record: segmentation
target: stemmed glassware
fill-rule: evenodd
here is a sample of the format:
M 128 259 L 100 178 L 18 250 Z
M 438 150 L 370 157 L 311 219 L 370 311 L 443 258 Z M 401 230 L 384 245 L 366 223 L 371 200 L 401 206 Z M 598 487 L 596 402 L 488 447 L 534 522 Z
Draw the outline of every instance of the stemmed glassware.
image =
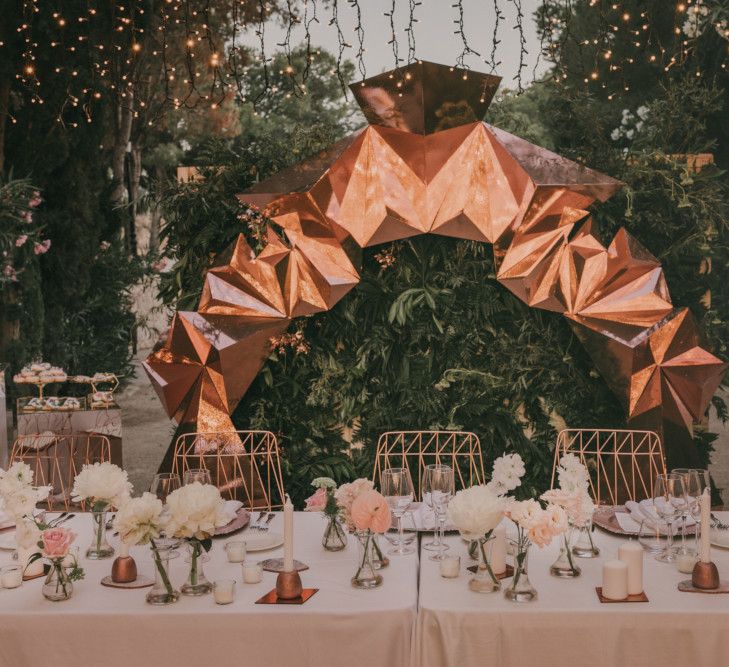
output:
M 673 547 L 673 521 L 677 516 L 681 516 L 684 511 L 686 504 L 684 478 L 680 473 L 659 474 L 655 479 L 653 493 L 653 502 L 655 510 L 661 520 L 666 524 L 668 537 L 666 549 L 655 557 L 659 562 L 673 562 L 676 557 Z
M 154 477 L 150 487 L 150 492 L 156 496 L 160 500 L 165 503 L 168 495 L 173 491 L 180 488 L 182 484 L 178 475 L 174 473 L 157 473 Z
M 405 544 L 402 518 L 413 501 L 414 495 L 414 489 L 410 471 L 406 468 L 389 468 L 382 471 L 380 478 L 381 493 L 386 499 L 393 514 L 397 518 L 399 540 L 397 545 L 387 553 L 393 555 L 407 555 L 415 552 L 414 546 Z
M 711 488 L 710 476 L 708 470 L 704 469 L 687 468 L 685 469 L 677 469 L 673 471 L 683 475 L 684 479 L 687 509 L 687 514 L 691 515 L 695 522 L 694 541 L 694 553 L 697 554 L 698 550 L 700 527 L 700 505 L 699 500 L 706 488 Z M 685 539 L 684 537 L 683 546 L 684 553 L 689 552 L 685 545 Z
M 445 558 L 444 552 L 450 547 L 444 543 L 444 531 L 445 521 L 448 504 L 454 492 L 454 471 L 450 466 L 439 464 L 431 464 L 426 467 L 423 482 L 423 496 L 435 512 L 437 525 L 437 536 L 433 543 L 437 548 L 434 554 L 430 556 L 430 560 L 439 561 Z

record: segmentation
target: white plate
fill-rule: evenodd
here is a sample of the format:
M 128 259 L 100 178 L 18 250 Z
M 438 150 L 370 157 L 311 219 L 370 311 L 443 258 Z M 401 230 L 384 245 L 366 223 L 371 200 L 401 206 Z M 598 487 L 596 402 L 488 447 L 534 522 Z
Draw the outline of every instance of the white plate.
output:
M 0 535 L 0 550 L 11 551 L 15 551 L 17 546 L 16 544 L 15 531 L 7 534 Z
M 284 543 L 283 535 L 279 533 L 258 531 L 249 529 L 238 538 L 246 543 L 246 550 L 252 552 L 263 551 L 272 549 L 280 546 Z
M 729 530 L 710 530 L 711 540 L 711 545 L 715 546 L 720 548 L 729 549 Z

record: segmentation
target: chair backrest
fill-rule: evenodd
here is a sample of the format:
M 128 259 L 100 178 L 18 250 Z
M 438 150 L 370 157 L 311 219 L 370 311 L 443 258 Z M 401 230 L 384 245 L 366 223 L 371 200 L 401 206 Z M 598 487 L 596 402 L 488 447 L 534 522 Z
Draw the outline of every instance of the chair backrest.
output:
M 667 472 L 661 439 L 655 432 L 639 430 L 581 429 L 564 429 L 558 435 L 551 482 L 553 488 L 557 482 L 557 470 L 560 458 L 565 454 L 574 453 L 587 468 L 590 473 L 590 493 L 596 504 L 621 505 L 627 500 L 639 501 L 652 496 L 653 484 L 657 475 Z
M 475 433 L 458 431 L 390 431 L 382 434 L 378 442 L 372 480 L 378 485 L 380 474 L 384 469 L 394 467 L 404 467 L 409 469 L 414 483 L 417 499 L 421 500 L 421 484 L 426 465 L 438 463 L 449 465 L 454 469 L 456 490 L 476 484 L 481 484 L 484 480 L 484 469 L 480 441 Z
M 269 510 L 282 508 L 285 496 L 277 437 L 271 431 L 227 431 L 223 432 L 199 432 L 183 434 L 176 441 L 171 470 L 182 478 L 187 470 L 204 467 L 210 471 L 212 482 L 218 487 L 225 498 L 240 500 L 250 510 Z
M 47 500 L 39 505 L 46 505 L 48 510 L 52 511 L 62 508 L 66 510 L 79 505 L 71 500 L 71 495 L 74 479 L 84 465 L 111 461 L 111 447 L 109 437 L 95 433 L 69 434 L 49 432 L 21 435 L 14 442 L 10 458 L 10 464 L 20 460 L 30 466 L 34 474 L 34 484 L 41 486 L 51 486 L 51 491 Z M 81 508 L 85 510 L 85 503 L 80 503 Z

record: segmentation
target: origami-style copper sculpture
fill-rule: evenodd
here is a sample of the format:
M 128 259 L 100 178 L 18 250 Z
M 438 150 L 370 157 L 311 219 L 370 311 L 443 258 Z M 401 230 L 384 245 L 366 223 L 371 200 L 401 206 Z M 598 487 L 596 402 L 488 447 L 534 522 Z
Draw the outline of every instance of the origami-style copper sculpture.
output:
M 659 262 L 623 229 L 606 249 L 594 234 L 587 207 L 614 194 L 622 183 L 480 121 L 500 81 L 498 77 L 425 62 L 418 62 L 350 86 L 370 124 L 319 155 L 263 181 L 238 198 L 262 209 L 281 231 L 281 237 L 269 228 L 267 246 L 255 257 L 242 235 L 207 274 L 198 313 L 177 313 L 164 347 L 151 355 L 144 365 L 170 416 L 201 431 L 235 430 L 229 417 L 269 354 L 272 337 L 285 330 L 293 318 L 328 310 L 358 283 L 357 249 L 428 232 L 493 244 L 499 281 L 528 305 L 565 314 L 613 390 L 625 401 L 630 419 L 648 415 L 657 423 L 641 424 L 659 432 L 664 419 L 688 428 L 703 415 L 727 365 L 702 348 L 695 323 L 686 310 L 674 310 Z

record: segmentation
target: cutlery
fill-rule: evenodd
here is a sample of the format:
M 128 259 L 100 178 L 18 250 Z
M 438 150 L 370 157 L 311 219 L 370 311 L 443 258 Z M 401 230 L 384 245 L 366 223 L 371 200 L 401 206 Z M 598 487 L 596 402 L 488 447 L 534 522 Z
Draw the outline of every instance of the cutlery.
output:
M 261 511 L 255 522 L 249 524 L 248 528 L 252 530 L 263 530 L 261 523 L 267 513 L 265 510 Z
M 712 512 L 710 515 L 712 522 L 712 527 L 713 527 L 719 530 L 728 530 L 729 526 L 721 521 Z
M 260 525 L 259 530 L 263 531 L 264 532 L 268 531 L 270 526 L 269 525 L 275 516 L 275 513 L 271 512 L 272 513 L 269 513 L 266 519 L 264 524 Z

